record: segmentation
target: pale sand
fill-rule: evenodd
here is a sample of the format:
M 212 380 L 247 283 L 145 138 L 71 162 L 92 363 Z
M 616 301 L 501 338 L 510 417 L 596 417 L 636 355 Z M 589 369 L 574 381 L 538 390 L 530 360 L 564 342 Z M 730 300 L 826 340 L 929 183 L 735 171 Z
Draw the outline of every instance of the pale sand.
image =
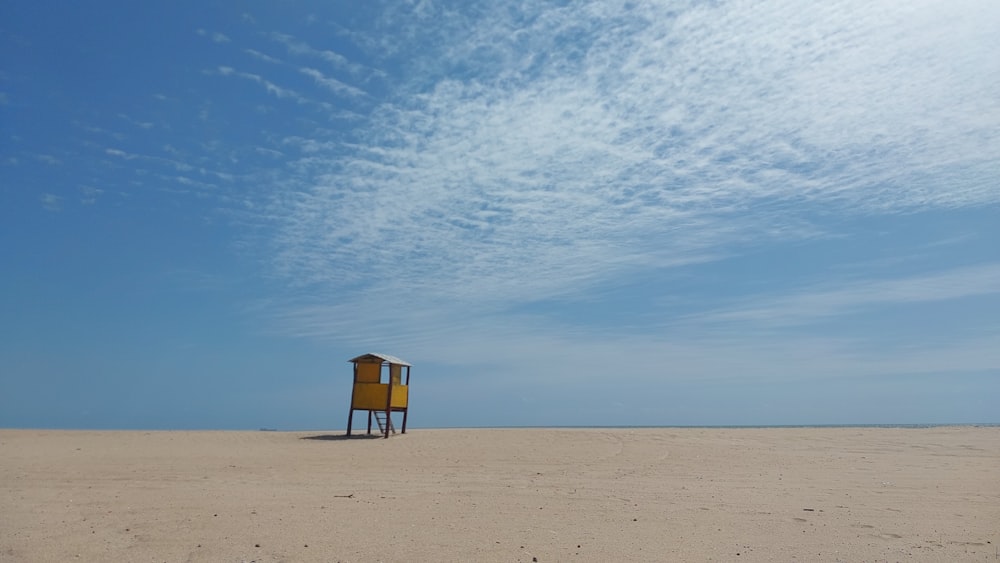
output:
M 609 429 L 413 430 L 391 439 L 307 439 L 340 437 L 343 432 L 115 432 L 0 430 L 0 561 L 533 561 L 1000 561 L 1000 428 L 957 427 L 922 429 Z

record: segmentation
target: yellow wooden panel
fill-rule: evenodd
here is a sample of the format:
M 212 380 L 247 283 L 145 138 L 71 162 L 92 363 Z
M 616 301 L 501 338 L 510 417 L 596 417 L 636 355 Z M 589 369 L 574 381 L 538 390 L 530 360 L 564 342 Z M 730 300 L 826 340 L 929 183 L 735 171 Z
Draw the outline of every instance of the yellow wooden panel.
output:
M 356 382 L 362 382 L 377 383 L 380 381 L 381 363 L 363 363 L 359 362 L 357 365 L 357 373 Z
M 404 385 L 400 385 L 398 386 L 393 386 L 392 397 L 392 407 L 397 408 L 407 408 L 408 404 L 408 386 Z
M 352 408 L 357 409 L 385 410 L 387 398 L 388 384 L 372 383 L 355 383 L 352 398 Z
M 390 377 L 391 381 L 394 386 L 401 385 L 401 366 L 397 364 L 390 364 Z

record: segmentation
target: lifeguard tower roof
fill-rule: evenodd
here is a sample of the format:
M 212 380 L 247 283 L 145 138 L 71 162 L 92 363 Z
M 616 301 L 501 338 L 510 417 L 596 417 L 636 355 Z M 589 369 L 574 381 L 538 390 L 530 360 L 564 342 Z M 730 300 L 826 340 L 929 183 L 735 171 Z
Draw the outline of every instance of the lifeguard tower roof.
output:
M 378 360 L 387 363 L 411 367 L 411 364 L 397 357 L 386 354 L 376 353 L 367 353 L 348 360 L 353 363 L 362 362 L 372 362 Z

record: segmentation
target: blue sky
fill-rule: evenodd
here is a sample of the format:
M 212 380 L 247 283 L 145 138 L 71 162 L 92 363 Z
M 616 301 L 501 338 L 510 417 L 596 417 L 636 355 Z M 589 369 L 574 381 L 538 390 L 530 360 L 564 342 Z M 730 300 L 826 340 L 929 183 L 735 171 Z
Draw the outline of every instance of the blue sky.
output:
M 412 425 L 682 425 L 999 422 L 1000 389 L 1000 4 L 989 0 L 889 2 L 713 2 L 147 2 L 103 1 L 77 5 L 46 0 L 4 2 L 0 19 L 0 427 L 343 429 L 350 392 L 350 357 L 372 350 L 413 362 Z

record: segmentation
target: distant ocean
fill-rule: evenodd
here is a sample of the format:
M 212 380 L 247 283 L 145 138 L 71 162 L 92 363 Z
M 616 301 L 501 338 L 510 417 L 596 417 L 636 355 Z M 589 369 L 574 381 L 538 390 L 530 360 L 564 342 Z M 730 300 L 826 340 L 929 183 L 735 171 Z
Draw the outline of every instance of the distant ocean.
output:
M 476 426 L 421 427 L 425 429 L 785 429 L 808 428 L 812 429 L 829 428 L 885 428 L 920 429 L 946 427 L 1000 427 L 1000 422 L 995 423 L 941 423 L 919 424 L 800 424 L 778 425 L 601 425 L 597 426 L 585 425 L 516 426 Z

